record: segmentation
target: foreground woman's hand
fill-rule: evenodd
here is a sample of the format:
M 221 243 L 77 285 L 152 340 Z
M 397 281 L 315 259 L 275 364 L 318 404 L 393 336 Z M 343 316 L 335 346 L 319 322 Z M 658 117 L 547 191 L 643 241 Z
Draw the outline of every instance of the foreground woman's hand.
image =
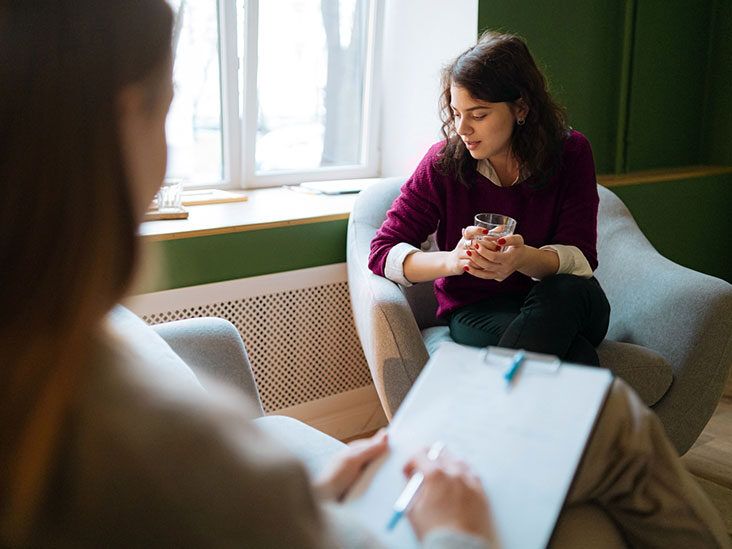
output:
M 426 452 L 421 452 L 409 461 L 404 469 L 405 475 L 410 476 L 418 471 L 423 473 L 424 481 L 408 512 L 408 517 L 417 536 L 421 541 L 431 530 L 446 528 L 480 537 L 490 543 L 494 540 L 495 535 L 488 502 L 479 477 L 472 472 L 467 464 L 443 452 L 435 461 L 427 458 Z
M 322 498 L 340 501 L 359 477 L 367 465 L 375 459 L 384 454 L 389 445 L 386 431 L 382 430 L 370 438 L 357 440 L 351 443 L 329 463 L 314 484 L 316 491 Z

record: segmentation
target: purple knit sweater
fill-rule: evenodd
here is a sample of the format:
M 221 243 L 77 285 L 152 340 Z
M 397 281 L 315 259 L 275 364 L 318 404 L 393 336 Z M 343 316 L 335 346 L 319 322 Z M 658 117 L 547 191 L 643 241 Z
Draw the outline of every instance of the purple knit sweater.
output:
M 462 228 L 473 224 L 474 215 L 481 212 L 501 213 L 517 220 L 516 233 L 522 235 L 526 244 L 537 248 L 549 244 L 574 245 L 583 252 L 593 270 L 598 266 L 596 253 L 598 197 L 594 164 L 590 143 L 580 132 L 572 131 L 565 142 L 560 168 L 542 189 L 530 189 L 531 177 L 510 187 L 498 187 L 480 174 L 476 174 L 476 184 L 469 190 L 453 177 L 442 174 L 435 165 L 444 142 L 439 142 L 431 147 L 410 178 L 406 181 L 371 244 L 369 267 L 375 274 L 383 276 L 387 256 L 392 247 L 403 241 L 417 247 L 436 231 L 436 241 L 440 250 L 452 250 L 460 239 Z M 438 303 L 437 316 L 442 317 L 463 306 L 500 294 L 526 294 L 534 283 L 530 277 L 517 272 L 502 282 L 479 279 L 467 273 L 435 280 L 434 288 Z

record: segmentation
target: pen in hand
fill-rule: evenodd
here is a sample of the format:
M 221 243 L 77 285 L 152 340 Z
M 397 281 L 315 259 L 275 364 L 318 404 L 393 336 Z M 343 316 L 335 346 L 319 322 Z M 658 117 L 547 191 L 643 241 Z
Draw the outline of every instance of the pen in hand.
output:
M 395 502 L 393 508 L 393 513 L 387 525 L 387 530 L 392 531 L 399 521 L 406 513 L 419 490 L 424 480 L 424 476 L 422 472 L 417 472 L 411 476 L 405 487 Z M 432 461 L 437 459 L 445 446 L 440 440 L 431 445 L 426 458 Z

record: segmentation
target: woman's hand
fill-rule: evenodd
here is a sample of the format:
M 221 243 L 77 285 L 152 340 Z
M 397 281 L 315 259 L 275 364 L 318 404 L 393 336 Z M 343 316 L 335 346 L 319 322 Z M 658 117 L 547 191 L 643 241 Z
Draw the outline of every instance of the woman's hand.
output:
M 474 226 L 470 226 L 462 229 L 462 237 L 458 242 L 455 248 L 450 252 L 446 261 L 446 266 L 450 275 L 461 275 L 468 271 L 471 264 L 471 259 L 477 255 L 477 251 L 473 247 L 473 242 L 477 242 L 476 237 L 486 235 L 488 230 Z
M 433 529 L 446 528 L 470 534 L 485 539 L 489 544 L 494 540 L 495 534 L 488 502 L 479 477 L 472 472 L 467 464 L 451 456 L 443 451 L 435 461 L 427 459 L 427 452 L 423 451 L 408 462 L 403 471 L 408 477 L 419 471 L 424 475 L 424 480 L 407 514 L 417 537 L 421 540 Z
M 524 245 L 523 237 L 518 234 L 514 234 L 496 239 L 488 237 L 481 240 L 475 240 L 471 249 L 471 260 L 468 272 L 479 278 L 495 280 L 501 282 L 517 271 L 523 269 L 528 247 Z
M 382 429 L 377 434 L 370 438 L 357 440 L 351 443 L 339 454 L 326 467 L 314 484 L 315 490 L 322 498 L 340 501 L 359 477 L 366 466 L 385 452 L 388 447 L 388 439 L 386 431 Z

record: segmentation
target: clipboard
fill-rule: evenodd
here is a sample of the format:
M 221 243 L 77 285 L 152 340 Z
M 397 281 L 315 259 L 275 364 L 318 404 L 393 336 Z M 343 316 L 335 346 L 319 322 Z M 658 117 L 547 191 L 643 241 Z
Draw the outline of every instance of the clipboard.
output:
M 549 541 L 585 447 L 614 376 L 609 370 L 562 363 L 552 356 L 527 353 L 523 368 L 509 386 L 503 377 L 504 371 L 511 364 L 515 351 L 495 348 L 481 349 L 445 342 L 430 359 L 394 417 L 389 427 L 390 447 L 388 454 L 370 465 L 347 496 L 344 505 L 357 515 L 380 541 L 388 547 L 408 548 L 420 546 L 408 521 L 404 519 L 392 532 L 386 529 L 393 505 L 407 481 L 401 468 L 414 453 L 438 440 L 444 441 L 447 451 L 467 462 L 480 477 L 489 500 L 499 544 L 504 549 L 545 548 Z

